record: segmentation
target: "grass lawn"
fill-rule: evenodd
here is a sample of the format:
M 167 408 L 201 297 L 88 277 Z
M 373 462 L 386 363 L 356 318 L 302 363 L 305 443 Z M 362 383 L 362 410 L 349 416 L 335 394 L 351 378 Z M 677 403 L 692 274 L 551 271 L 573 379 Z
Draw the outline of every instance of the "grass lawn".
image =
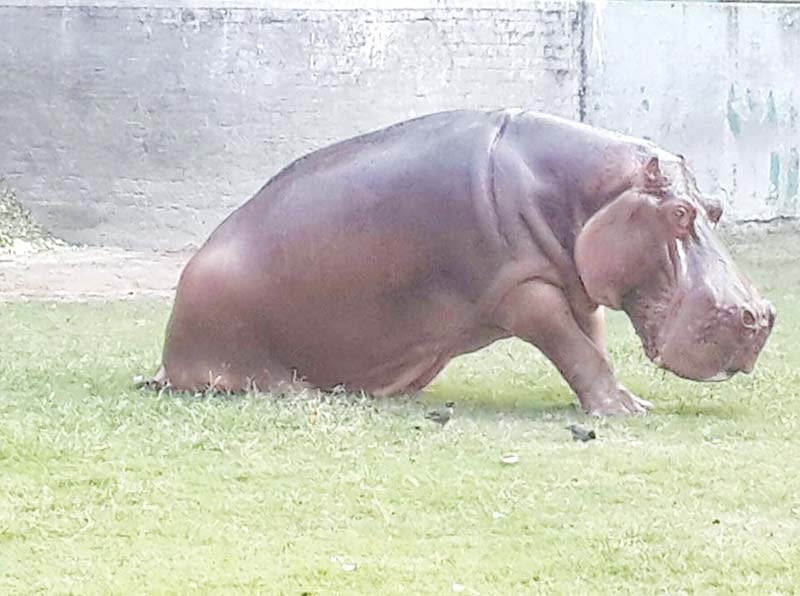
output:
M 1 304 L 0 315 L 0 593 L 249 593 L 324 594 L 378 593 L 487 594 L 560 593 L 793 593 L 800 583 L 800 236 L 779 235 L 740 247 L 738 261 L 778 307 L 778 322 L 755 373 L 719 385 L 684 382 L 648 365 L 625 318 L 611 317 L 610 342 L 614 366 L 624 383 L 656 406 L 643 418 L 602 421 L 585 420 L 558 374 L 534 349 L 515 341 L 502 342 L 451 364 L 420 401 L 335 396 L 163 397 L 131 388 L 131 376 L 156 368 L 170 304 L 152 301 L 81 304 Z M 457 401 L 454 420 L 443 431 L 422 419 L 429 405 Z M 565 426 L 577 419 L 597 427 L 598 441 L 573 443 Z M 508 452 L 520 456 L 515 466 L 500 463 Z

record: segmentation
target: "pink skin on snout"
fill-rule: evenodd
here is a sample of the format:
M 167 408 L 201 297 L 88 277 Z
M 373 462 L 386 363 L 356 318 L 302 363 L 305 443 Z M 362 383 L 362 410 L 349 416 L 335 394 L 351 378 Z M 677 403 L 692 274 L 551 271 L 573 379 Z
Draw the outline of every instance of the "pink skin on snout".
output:
M 698 381 L 725 380 L 737 372 L 750 372 L 771 331 L 775 318 L 775 309 L 737 269 L 711 228 L 721 216 L 721 206 L 715 200 L 699 195 L 690 172 L 683 162 L 672 163 L 672 176 L 664 178 L 655 159 L 646 166 L 644 188 L 626 193 L 593 218 L 585 229 L 576 249 L 576 261 L 587 292 L 597 302 L 626 312 L 634 325 L 648 357 L 656 364 L 682 377 Z
M 654 343 L 656 350 L 654 358 L 659 365 L 682 377 L 694 380 L 725 380 L 737 372 L 748 373 L 752 371 L 758 356 L 770 333 L 775 319 L 775 308 L 760 296 L 752 284 L 736 271 L 730 258 L 716 239 L 703 218 L 695 220 L 696 233 L 684 240 L 675 240 L 682 247 L 674 251 L 678 269 L 677 288 Z

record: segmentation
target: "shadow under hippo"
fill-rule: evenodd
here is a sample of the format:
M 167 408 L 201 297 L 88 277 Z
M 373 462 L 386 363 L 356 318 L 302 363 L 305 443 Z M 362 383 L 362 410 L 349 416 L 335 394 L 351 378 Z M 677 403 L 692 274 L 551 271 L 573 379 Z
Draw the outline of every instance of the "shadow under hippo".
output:
M 720 203 L 701 194 L 684 159 L 645 141 L 535 112 L 462 110 L 428 115 L 332 145 L 301 158 L 286 167 L 216 229 L 183 270 L 167 331 L 162 366 L 150 384 L 182 390 L 279 390 L 299 386 L 330 388 L 338 385 L 380 395 L 422 390 L 452 358 L 514 335 L 535 345 L 555 364 L 588 414 L 606 415 L 642 413 L 651 405 L 620 385 L 608 361 L 604 336 L 603 306 L 627 312 L 650 360 L 688 380 L 722 380 L 740 371 L 750 372 L 773 326 L 776 311 L 738 271 L 712 231 L 722 212 Z

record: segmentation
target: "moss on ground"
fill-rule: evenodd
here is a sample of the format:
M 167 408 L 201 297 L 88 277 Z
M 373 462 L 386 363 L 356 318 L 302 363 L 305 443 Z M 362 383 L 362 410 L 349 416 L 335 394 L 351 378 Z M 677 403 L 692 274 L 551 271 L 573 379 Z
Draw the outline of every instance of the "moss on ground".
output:
M 35 222 L 31 214 L 19 201 L 4 179 L 0 177 L 0 249 L 13 247 L 19 244 L 29 245 L 36 248 L 46 248 L 59 243 L 42 226 Z

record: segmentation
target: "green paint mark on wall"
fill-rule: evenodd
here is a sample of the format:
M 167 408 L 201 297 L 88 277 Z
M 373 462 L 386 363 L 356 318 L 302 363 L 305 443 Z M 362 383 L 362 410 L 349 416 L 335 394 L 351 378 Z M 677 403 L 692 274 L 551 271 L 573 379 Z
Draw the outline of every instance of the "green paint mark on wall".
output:
M 770 91 L 768 95 L 767 102 L 767 109 L 765 118 L 767 123 L 776 124 L 778 120 L 776 106 L 774 98 L 772 91 Z
M 769 193 L 767 199 L 768 202 L 773 202 L 777 200 L 779 192 L 780 170 L 780 158 L 778 153 L 774 151 L 770 153 L 769 187 Z
M 735 104 L 737 100 L 735 89 L 733 83 L 730 87 L 727 102 L 727 119 L 729 128 L 734 136 L 738 137 L 741 131 L 741 119 L 735 108 Z
M 755 109 L 756 105 L 756 103 L 754 99 L 753 93 L 750 88 L 747 88 L 745 92 L 748 108 L 751 112 Z
M 796 210 L 800 199 L 800 151 L 795 147 L 790 149 L 789 154 L 789 159 L 787 167 L 786 205 L 787 209 Z

